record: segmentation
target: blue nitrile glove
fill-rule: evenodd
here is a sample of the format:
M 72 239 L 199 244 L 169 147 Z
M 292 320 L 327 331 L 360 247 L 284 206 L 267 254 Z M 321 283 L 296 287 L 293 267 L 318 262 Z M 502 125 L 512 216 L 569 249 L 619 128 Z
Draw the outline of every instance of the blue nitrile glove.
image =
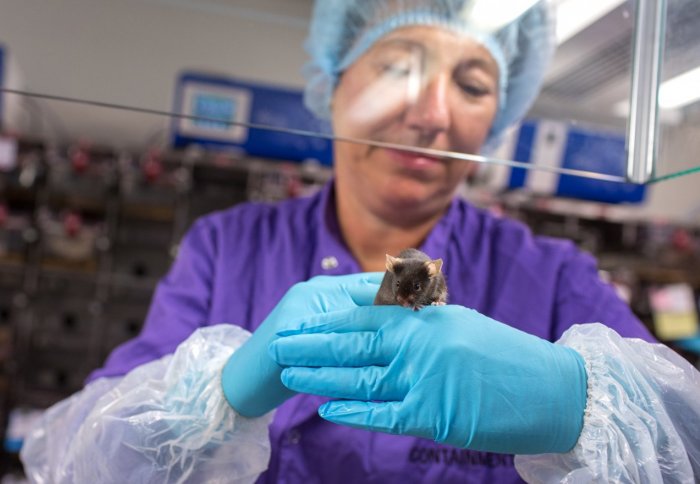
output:
M 282 374 L 282 382 L 291 390 L 347 400 L 327 402 L 319 408 L 320 416 L 332 422 L 370 430 L 417 436 L 460 447 L 485 451 L 521 454 L 565 452 L 573 448 L 581 431 L 586 400 L 587 377 L 582 357 L 572 349 L 554 344 L 491 319 L 473 310 L 454 306 L 427 307 L 417 312 L 396 306 L 361 307 L 318 316 L 306 320 L 299 330 L 280 332 L 281 337 L 270 345 L 270 353 L 279 364 L 287 367 Z
M 273 409 L 295 394 L 284 386 L 280 380 L 281 368 L 269 357 L 268 344 L 277 337 L 276 333 L 291 327 L 297 327 L 300 322 L 318 314 L 372 304 L 382 278 L 383 273 L 363 273 L 344 276 L 319 276 L 293 286 L 243 346 L 233 353 L 223 368 L 221 380 L 224 394 L 230 405 L 240 414 L 246 417 L 258 417 Z

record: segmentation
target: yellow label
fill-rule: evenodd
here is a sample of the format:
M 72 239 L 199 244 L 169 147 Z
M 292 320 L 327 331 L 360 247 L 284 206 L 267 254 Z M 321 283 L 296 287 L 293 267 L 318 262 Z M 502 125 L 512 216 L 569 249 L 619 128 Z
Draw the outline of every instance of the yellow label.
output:
M 656 313 L 654 316 L 654 323 L 657 336 L 662 340 L 673 340 L 687 338 L 695 336 L 698 332 L 698 321 L 697 314 L 693 313 Z

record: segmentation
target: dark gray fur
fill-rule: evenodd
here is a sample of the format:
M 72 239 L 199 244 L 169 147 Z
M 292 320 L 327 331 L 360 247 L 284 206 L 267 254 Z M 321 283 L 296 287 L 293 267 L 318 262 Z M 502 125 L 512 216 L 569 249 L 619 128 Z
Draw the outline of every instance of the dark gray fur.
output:
M 433 261 L 428 255 L 416 249 L 405 249 L 396 257 L 403 262 L 394 264 L 393 271 L 387 270 L 384 275 L 382 282 L 374 301 L 374 305 L 401 305 L 416 310 L 429 305 L 444 305 L 447 301 L 447 289 L 445 279 L 441 271 L 431 277 L 425 264 Z

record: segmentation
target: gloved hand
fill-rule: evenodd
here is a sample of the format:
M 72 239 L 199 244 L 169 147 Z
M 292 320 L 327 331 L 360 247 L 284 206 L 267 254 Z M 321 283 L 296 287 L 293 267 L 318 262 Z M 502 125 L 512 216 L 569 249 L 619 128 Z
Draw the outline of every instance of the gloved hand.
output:
M 295 394 L 281 383 L 280 377 L 281 368 L 269 357 L 268 344 L 277 337 L 276 333 L 290 327 L 297 327 L 300 321 L 304 321 L 314 315 L 372 304 L 382 278 L 383 273 L 364 273 L 345 276 L 319 276 L 293 286 L 248 340 L 228 360 L 223 369 L 221 378 L 224 395 L 231 406 L 240 414 L 246 417 L 258 417 L 273 409 Z
M 270 346 L 270 353 L 279 364 L 287 367 L 282 374 L 282 382 L 291 390 L 347 400 L 327 402 L 318 409 L 321 417 L 333 422 L 363 429 L 417 436 L 460 447 L 485 451 L 520 454 L 566 452 L 573 448 L 581 431 L 586 400 L 587 380 L 583 359 L 576 351 L 522 332 L 464 307 L 453 306 L 427 307 L 417 312 L 396 306 L 362 307 L 308 318 L 297 331 L 285 331 Z

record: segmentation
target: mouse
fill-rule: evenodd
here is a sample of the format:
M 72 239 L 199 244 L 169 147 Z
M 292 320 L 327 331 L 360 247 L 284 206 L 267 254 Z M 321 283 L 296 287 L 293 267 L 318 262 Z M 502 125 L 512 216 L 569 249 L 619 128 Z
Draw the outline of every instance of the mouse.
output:
M 425 306 L 432 305 L 447 305 L 447 286 L 442 270 L 443 260 L 439 259 L 434 260 L 420 250 L 410 248 L 401 251 L 397 257 L 386 254 L 386 271 L 374 301 L 374 305 L 398 305 L 418 311 Z

